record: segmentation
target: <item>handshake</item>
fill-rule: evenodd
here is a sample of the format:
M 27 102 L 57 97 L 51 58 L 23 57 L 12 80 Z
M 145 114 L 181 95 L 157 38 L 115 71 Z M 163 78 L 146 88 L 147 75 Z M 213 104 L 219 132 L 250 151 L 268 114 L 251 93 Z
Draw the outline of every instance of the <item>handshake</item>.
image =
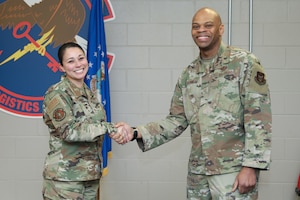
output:
M 115 128 L 117 128 L 117 132 L 112 132 L 114 133 L 109 134 L 110 137 L 119 144 L 125 144 L 129 142 L 129 141 L 133 141 L 133 140 L 141 137 L 136 129 L 128 125 L 127 123 L 123 122 L 119 122 L 115 124 Z

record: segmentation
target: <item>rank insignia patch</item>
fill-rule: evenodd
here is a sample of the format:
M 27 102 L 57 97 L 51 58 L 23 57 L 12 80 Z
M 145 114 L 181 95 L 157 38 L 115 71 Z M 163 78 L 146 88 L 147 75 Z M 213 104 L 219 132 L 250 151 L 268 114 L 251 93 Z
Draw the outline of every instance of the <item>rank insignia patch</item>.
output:
M 255 80 L 257 84 L 261 85 L 265 85 L 266 83 L 265 74 L 261 72 L 257 72 L 256 77 L 255 75 Z

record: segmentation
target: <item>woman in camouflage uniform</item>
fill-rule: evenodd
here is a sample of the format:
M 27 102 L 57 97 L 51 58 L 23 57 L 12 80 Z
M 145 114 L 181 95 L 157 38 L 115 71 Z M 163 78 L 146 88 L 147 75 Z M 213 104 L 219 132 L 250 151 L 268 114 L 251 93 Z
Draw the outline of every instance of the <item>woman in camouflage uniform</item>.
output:
M 43 195 L 44 199 L 58 200 L 59 199 L 71 199 L 82 200 L 95 199 L 99 186 L 99 180 L 101 176 L 101 149 L 104 134 L 115 132 L 114 124 L 106 122 L 106 114 L 102 105 L 97 98 L 97 94 L 93 93 L 84 82 L 88 69 L 88 62 L 82 47 L 75 43 L 70 42 L 62 45 L 58 51 L 58 56 L 61 66 L 61 70 L 66 73 L 62 77 L 61 81 L 51 86 L 45 94 L 43 108 L 43 118 L 45 123 L 48 127 L 50 134 L 49 144 L 50 150 L 45 159 L 45 165 L 43 173 L 44 180 L 43 185 Z M 121 134 L 119 140 L 123 139 Z

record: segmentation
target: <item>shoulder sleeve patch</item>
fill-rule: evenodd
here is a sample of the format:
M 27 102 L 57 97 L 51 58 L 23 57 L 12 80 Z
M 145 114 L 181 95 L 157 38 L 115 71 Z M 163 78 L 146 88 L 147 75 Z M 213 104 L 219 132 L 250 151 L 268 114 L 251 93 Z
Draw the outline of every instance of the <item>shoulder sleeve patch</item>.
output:
M 47 96 L 46 101 L 48 101 L 47 105 L 46 103 L 45 111 L 52 120 L 52 122 L 56 128 L 57 127 L 62 126 L 63 123 L 66 123 L 63 121 L 67 120 L 68 114 L 69 112 L 70 114 L 70 107 L 66 105 L 65 101 L 63 100 L 61 95 L 58 93 L 52 93 L 52 94 Z
M 63 120 L 66 116 L 66 113 L 64 109 L 62 108 L 58 108 L 54 110 L 53 115 L 53 119 L 58 122 Z
M 260 94 L 265 94 L 269 92 L 268 84 L 267 83 L 266 76 L 262 67 L 258 64 L 254 64 L 253 66 L 251 75 L 249 85 L 249 90 L 253 92 L 262 93 Z
M 261 72 L 257 71 L 255 78 L 254 78 L 257 83 L 257 84 L 261 85 L 265 85 L 266 83 L 265 74 Z
M 56 107 L 59 103 L 59 102 L 58 98 L 52 98 L 49 103 L 48 106 L 48 110 L 51 110 Z

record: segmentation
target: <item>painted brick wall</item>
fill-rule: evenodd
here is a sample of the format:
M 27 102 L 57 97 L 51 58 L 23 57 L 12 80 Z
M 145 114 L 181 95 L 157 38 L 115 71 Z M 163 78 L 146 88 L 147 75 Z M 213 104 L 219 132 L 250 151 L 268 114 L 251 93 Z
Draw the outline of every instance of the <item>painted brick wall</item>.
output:
M 106 33 L 108 50 L 117 56 L 110 74 L 112 117 L 113 121 L 125 121 L 133 126 L 163 118 L 168 112 L 170 102 L 174 87 L 181 70 L 197 56 L 198 52 L 190 36 L 191 20 L 194 13 L 199 7 L 208 6 L 218 10 L 225 25 L 224 43 L 227 42 L 228 14 L 228 0 L 111 0 L 117 19 L 106 23 Z M 300 51 L 300 0 L 254 0 L 253 51 L 256 56 L 260 58 L 267 73 L 271 89 L 273 116 L 273 146 L 271 171 L 261 172 L 260 187 L 260 200 L 299 200 L 294 191 L 298 175 L 300 171 L 300 137 L 298 126 L 300 122 L 300 69 L 298 62 Z M 191 145 L 188 129 L 183 135 L 171 142 L 151 151 L 143 153 L 139 150 L 135 142 L 124 145 L 119 145 L 113 142 L 113 156 L 109 163 L 109 174 L 101 180 L 101 200 L 119 200 L 123 199 L 140 200 L 185 200 L 185 193 L 187 166 L 187 161 Z M 41 200 L 42 171 L 44 158 L 48 150 L 48 132 L 41 119 L 30 119 L 15 117 L 0 111 L 0 183 L 1 199 L 14 200 Z M 249 25 L 249 0 L 233 0 L 232 27 L 232 44 L 241 47 L 248 49 Z

